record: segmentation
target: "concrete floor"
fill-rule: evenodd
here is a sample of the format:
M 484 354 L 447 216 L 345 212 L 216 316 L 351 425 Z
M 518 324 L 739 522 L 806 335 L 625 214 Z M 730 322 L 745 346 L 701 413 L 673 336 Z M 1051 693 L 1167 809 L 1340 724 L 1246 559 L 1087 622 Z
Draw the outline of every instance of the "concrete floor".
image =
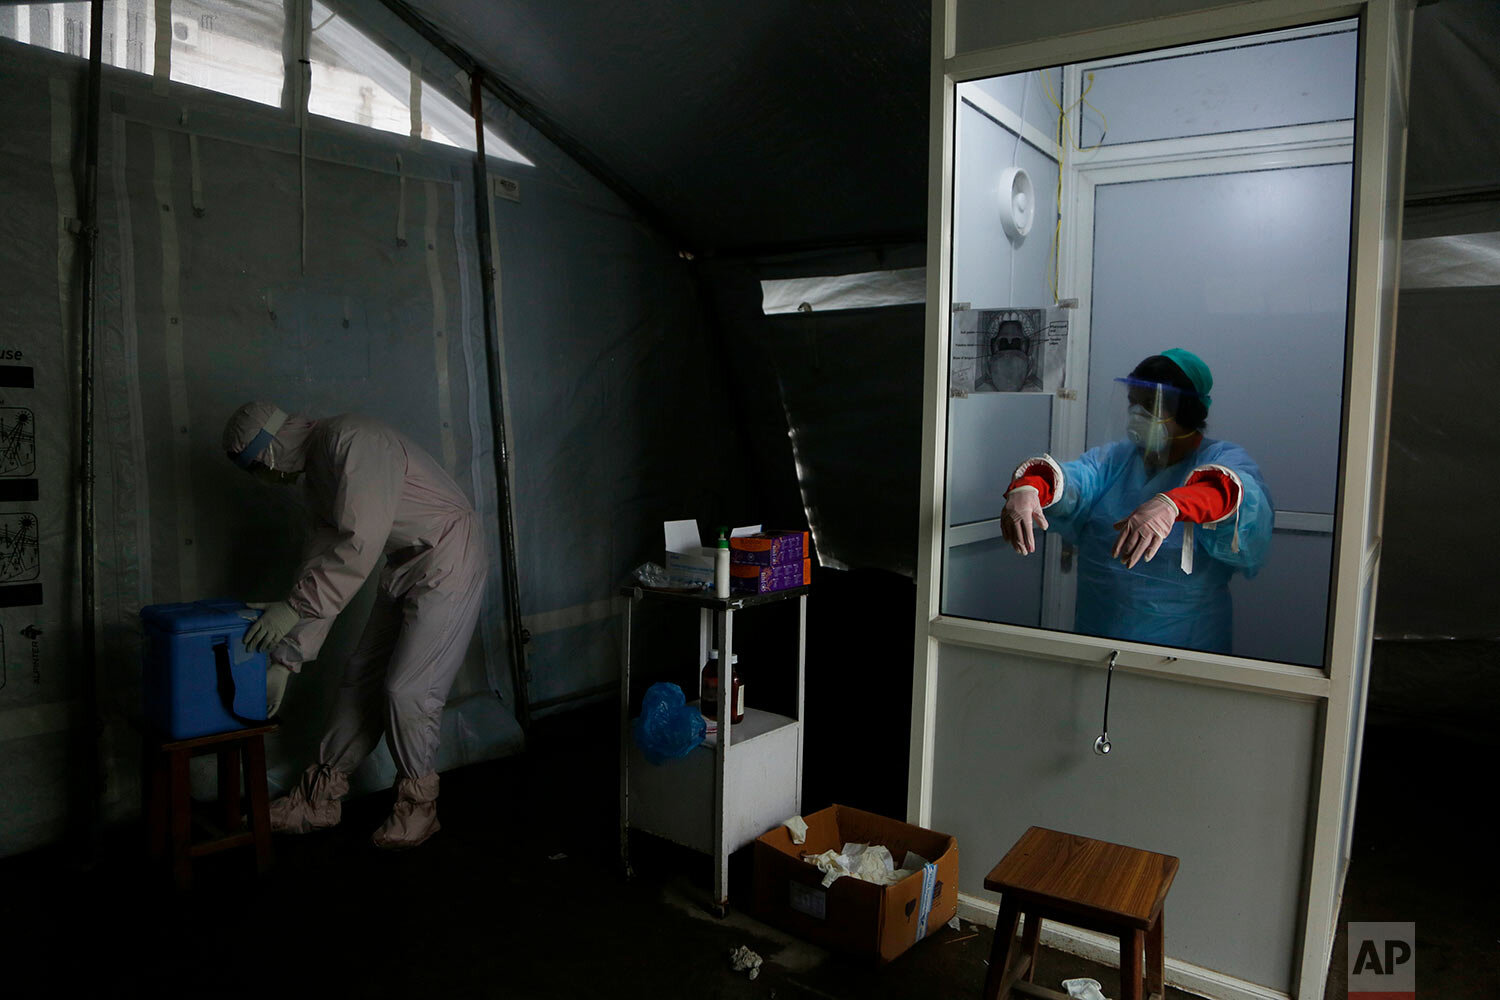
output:
M 185 901 L 160 891 L 135 860 L 136 841 L 121 835 L 98 866 L 77 870 L 60 854 L 44 853 L 0 861 L 0 952 L 8 962 L 5 996 L 298 997 L 302 996 L 819 998 L 978 997 L 993 934 L 983 927 L 946 928 L 883 970 L 853 963 L 787 937 L 737 911 L 719 921 L 703 910 L 708 862 L 646 838 L 636 843 L 633 881 L 616 876 L 615 775 L 572 722 L 539 732 L 527 757 L 464 768 L 443 777 L 443 831 L 421 850 L 393 856 L 365 847 L 364 839 L 383 817 L 389 800 L 377 795 L 348 804 L 341 828 L 305 838 L 278 838 L 276 874 L 262 885 L 250 878 L 248 857 L 226 855 L 200 862 L 197 890 Z M 1420 995 L 1456 1000 L 1498 997 L 1494 921 L 1483 915 L 1493 881 L 1468 870 L 1469 849 L 1491 842 L 1477 813 L 1437 828 L 1433 820 L 1450 788 L 1414 781 L 1444 748 L 1408 736 L 1371 733 L 1366 770 L 1367 784 L 1343 919 L 1417 920 Z M 1040 982 L 1054 986 L 1064 977 L 1093 976 L 1118 997 L 1116 972 L 1065 955 L 1043 951 Z M 761 953 L 767 963 L 757 981 L 730 972 L 727 954 L 742 943 Z M 1336 947 L 1328 997 L 1342 1000 L 1343 943 Z M 1434 842 L 1443 844 L 1441 859 L 1418 868 L 1413 860 Z M 735 857 L 732 889 L 748 877 L 748 856 Z M 14 990 L 23 969 L 34 987 Z

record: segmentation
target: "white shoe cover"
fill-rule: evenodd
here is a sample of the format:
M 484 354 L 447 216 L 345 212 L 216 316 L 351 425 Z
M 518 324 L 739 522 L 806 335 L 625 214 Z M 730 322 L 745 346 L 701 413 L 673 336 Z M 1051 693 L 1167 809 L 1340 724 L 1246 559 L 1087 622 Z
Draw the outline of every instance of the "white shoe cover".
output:
M 436 801 L 439 785 L 439 775 L 434 772 L 420 778 L 400 778 L 396 784 L 397 798 L 392 814 L 372 836 L 374 846 L 384 849 L 399 849 L 419 846 L 441 829 L 436 810 Z
M 275 832 L 301 834 L 332 827 L 341 820 L 341 799 L 348 791 L 348 777 L 330 765 L 314 765 L 309 767 L 298 784 L 286 795 L 271 802 L 269 809 L 271 830 Z

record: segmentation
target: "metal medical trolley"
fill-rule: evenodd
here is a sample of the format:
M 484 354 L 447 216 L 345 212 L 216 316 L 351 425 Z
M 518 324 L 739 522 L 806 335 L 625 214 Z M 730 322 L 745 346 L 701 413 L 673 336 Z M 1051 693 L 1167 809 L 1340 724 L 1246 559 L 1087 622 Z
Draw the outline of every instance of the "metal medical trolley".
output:
M 721 916 L 727 908 L 729 855 L 801 811 L 806 632 L 808 586 L 773 593 L 720 599 L 713 596 L 627 587 L 621 593 L 627 597 L 620 692 L 620 847 L 623 870 L 629 874 L 629 829 L 641 830 L 715 858 L 713 905 Z M 699 609 L 699 663 L 706 661 L 716 634 L 724 637 L 719 659 L 719 691 L 728 693 L 736 612 L 791 599 L 799 601 L 795 718 L 746 706 L 743 722 L 732 725 L 728 711 L 719 711 L 719 731 L 683 758 L 652 766 L 633 742 L 630 725 L 633 618 L 641 601 L 693 606 Z M 727 693 L 720 704 L 727 707 Z

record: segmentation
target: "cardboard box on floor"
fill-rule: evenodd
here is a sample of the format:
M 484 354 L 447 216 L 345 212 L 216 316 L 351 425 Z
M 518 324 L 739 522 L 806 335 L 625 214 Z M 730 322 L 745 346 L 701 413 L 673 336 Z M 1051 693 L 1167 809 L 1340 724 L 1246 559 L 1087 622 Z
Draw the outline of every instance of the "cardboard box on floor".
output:
M 956 913 L 958 874 L 958 847 L 953 837 L 850 807 L 835 805 L 803 817 L 808 826 L 805 844 L 794 844 L 786 827 L 779 827 L 759 837 L 754 844 L 754 894 L 757 913 L 763 919 L 812 943 L 884 964 L 899 956 L 916 942 L 942 928 Z M 909 850 L 929 861 L 929 870 L 922 870 L 894 885 L 881 886 L 851 877 L 840 878 L 827 888 L 822 887 L 823 872 L 802 857 L 841 849 L 845 843 L 879 844 L 889 848 L 898 867 Z

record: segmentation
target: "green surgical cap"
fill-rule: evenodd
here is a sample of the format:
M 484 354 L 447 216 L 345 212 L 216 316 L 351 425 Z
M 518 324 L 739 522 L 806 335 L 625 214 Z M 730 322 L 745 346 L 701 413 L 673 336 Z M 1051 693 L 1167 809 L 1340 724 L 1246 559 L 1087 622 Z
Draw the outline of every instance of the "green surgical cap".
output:
M 1213 378 L 1211 372 L 1205 362 L 1195 354 L 1183 348 L 1173 348 L 1160 353 L 1170 360 L 1188 377 L 1206 410 L 1211 405 L 1211 392 L 1213 385 Z

